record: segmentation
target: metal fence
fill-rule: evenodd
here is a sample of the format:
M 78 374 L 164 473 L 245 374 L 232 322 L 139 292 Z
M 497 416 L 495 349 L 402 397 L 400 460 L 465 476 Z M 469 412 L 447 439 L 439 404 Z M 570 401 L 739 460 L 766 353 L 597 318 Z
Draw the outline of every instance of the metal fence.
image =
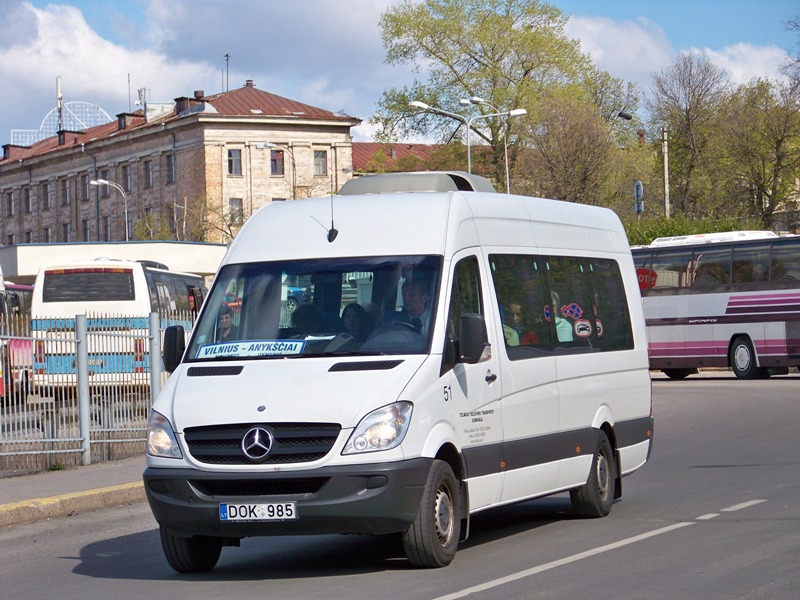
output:
M 135 319 L 114 315 L 78 315 L 74 318 L 32 323 L 25 317 L 13 315 L 4 322 L 0 335 L 0 351 L 2 355 L 2 385 L 0 403 L 0 476 L 63 468 L 140 454 L 144 452 L 146 425 L 152 403 L 168 375 L 161 369 L 161 344 L 163 327 L 178 321 L 190 330 L 192 323 L 190 315 L 171 315 L 169 319 L 160 319 L 155 312 L 147 318 Z

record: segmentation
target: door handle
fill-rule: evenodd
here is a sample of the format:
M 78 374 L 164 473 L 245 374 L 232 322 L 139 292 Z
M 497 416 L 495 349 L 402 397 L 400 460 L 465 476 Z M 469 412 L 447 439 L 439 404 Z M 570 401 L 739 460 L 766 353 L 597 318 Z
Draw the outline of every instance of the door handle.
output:
M 492 373 L 490 373 L 485 377 L 485 381 L 488 383 L 492 383 L 497 380 L 497 375 Z

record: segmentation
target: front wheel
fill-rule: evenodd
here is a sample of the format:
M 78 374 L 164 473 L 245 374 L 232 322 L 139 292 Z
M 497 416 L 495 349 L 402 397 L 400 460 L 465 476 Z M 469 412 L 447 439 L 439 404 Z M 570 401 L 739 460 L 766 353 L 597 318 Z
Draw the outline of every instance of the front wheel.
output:
M 402 536 L 405 553 L 409 560 L 414 566 L 427 568 L 444 567 L 451 563 L 455 555 L 460 535 L 461 523 L 460 519 L 461 499 L 459 484 L 449 464 L 435 459 L 430 470 L 416 519 Z
M 734 340 L 730 350 L 729 361 L 732 369 L 737 378 L 746 379 L 757 379 L 762 378 L 767 370 L 757 366 L 755 353 L 750 339 L 746 336 L 738 336 Z
M 175 571 L 182 573 L 199 573 L 211 571 L 217 563 L 220 556 L 223 543 L 222 538 L 199 536 L 188 538 L 179 537 L 168 532 L 166 528 L 162 526 L 160 532 L 163 551 L 168 562 Z
M 591 518 L 603 517 L 609 514 L 615 497 L 616 489 L 616 465 L 612 448 L 607 436 L 604 431 L 599 431 L 597 445 L 587 483 L 580 488 L 570 491 L 570 496 L 574 512 L 580 517 Z

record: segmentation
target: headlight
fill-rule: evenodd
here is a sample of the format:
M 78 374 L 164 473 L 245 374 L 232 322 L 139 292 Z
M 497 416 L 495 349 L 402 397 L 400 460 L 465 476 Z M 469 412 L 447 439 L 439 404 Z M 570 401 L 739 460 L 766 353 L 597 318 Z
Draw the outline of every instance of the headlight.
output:
M 152 409 L 147 427 L 147 454 L 155 457 L 174 458 L 182 458 L 182 454 L 179 447 L 177 440 L 170 423 L 164 416 Z
M 363 418 L 353 432 L 347 442 L 342 453 L 345 455 L 386 450 L 392 449 L 401 443 L 408 429 L 413 406 L 411 402 L 402 401 L 375 410 Z

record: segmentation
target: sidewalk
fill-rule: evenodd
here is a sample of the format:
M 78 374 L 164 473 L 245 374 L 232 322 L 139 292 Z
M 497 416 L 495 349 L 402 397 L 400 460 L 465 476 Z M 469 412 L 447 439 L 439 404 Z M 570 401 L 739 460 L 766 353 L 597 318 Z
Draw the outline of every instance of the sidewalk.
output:
M 134 457 L 77 467 L 62 471 L 52 471 L 0 479 L 0 527 L 47 519 L 64 517 L 109 506 L 145 501 L 142 477 L 145 466 L 145 456 Z

